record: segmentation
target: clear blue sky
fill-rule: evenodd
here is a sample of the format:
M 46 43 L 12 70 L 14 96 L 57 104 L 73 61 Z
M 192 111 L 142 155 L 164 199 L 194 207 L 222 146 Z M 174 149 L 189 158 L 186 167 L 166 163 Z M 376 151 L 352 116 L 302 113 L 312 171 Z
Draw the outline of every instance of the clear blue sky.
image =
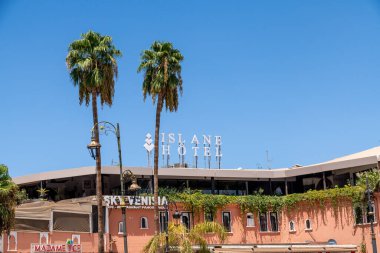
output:
M 90 29 L 112 36 L 115 44 L 125 55 L 119 60 L 119 72 L 113 106 L 99 111 L 100 119 L 120 123 L 124 164 L 128 166 L 146 166 L 146 154 L 143 148 L 145 134 L 154 130 L 155 109 L 150 100 L 143 102 L 141 89 L 142 75 L 136 73 L 141 51 L 148 48 L 154 40 L 170 41 L 184 54 L 183 70 L 184 90 L 178 113 L 162 113 L 162 132 L 182 133 L 189 143 L 193 133 L 223 136 L 223 168 L 255 168 L 259 164 L 266 168 L 266 150 L 270 150 L 271 167 L 288 167 L 296 163 L 305 165 L 315 163 L 380 145 L 380 3 L 375 1 L 326 0 L 272 1 L 36 1 L 0 1 L 0 120 L 0 162 L 10 166 L 11 175 L 16 176 L 44 171 L 94 165 L 86 148 L 89 141 L 92 124 L 91 107 L 79 106 L 77 89 L 71 84 L 65 62 L 68 45 Z M 104 136 L 102 140 L 103 164 L 108 165 L 117 160 L 116 142 L 112 136 Z

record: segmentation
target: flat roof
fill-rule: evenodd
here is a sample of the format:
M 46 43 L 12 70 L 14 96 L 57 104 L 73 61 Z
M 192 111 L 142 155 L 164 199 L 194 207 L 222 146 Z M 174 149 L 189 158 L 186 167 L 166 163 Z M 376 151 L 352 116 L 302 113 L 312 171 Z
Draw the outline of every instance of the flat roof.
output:
M 219 169 L 197 168 L 159 168 L 158 174 L 160 179 L 180 178 L 189 179 L 193 179 L 209 178 L 213 177 L 217 180 L 234 180 L 243 179 L 247 180 L 262 179 L 281 179 L 310 174 L 318 173 L 326 171 L 333 171 L 356 167 L 360 167 L 364 166 L 371 167 L 377 167 L 380 160 L 380 147 L 375 147 L 364 151 L 338 158 L 322 163 L 305 166 L 296 166 L 289 168 L 265 169 Z M 16 184 L 20 185 L 47 180 L 84 176 L 96 174 L 95 166 L 84 167 L 50 171 L 12 178 Z M 132 171 L 137 177 L 144 177 L 153 175 L 153 169 L 146 167 L 122 167 Z M 119 174 L 120 170 L 118 166 L 102 166 L 102 174 L 115 174 Z

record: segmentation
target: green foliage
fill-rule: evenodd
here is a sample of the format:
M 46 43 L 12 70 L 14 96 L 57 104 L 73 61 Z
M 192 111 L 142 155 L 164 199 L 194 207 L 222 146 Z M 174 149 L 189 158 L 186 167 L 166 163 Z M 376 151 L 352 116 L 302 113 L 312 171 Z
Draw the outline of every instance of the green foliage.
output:
M 96 96 L 100 95 L 101 105 L 105 104 L 112 105 L 112 103 L 114 92 L 114 77 L 117 77 L 118 73 L 118 68 L 116 58 L 121 56 L 121 52 L 115 48 L 112 42 L 112 38 L 109 36 L 102 36 L 101 34 L 91 31 L 81 35 L 81 39 L 75 41 L 70 44 L 68 54 L 66 58 L 66 63 L 69 70 L 71 79 L 75 86 L 79 86 L 79 98 L 80 104 L 84 101 L 88 106 L 92 92 L 96 92 Z
M 26 189 L 21 189 L 23 190 L 19 190 L 17 193 L 17 205 L 19 205 L 23 203 L 24 201 L 28 199 L 28 196 L 25 190 Z
M 323 207 L 328 202 L 332 204 L 334 208 L 341 202 L 351 201 L 353 205 L 363 202 L 364 190 L 361 186 L 350 186 L 348 185 L 341 188 L 335 188 L 324 190 L 313 190 L 303 193 L 299 193 L 282 196 L 277 196 L 265 195 L 258 193 L 254 195 L 242 196 L 232 196 L 220 195 L 202 194 L 199 190 L 191 193 L 185 192 L 180 193 L 176 191 L 171 192 L 167 190 L 168 196 L 171 201 L 182 202 L 186 209 L 195 213 L 202 211 L 211 213 L 215 215 L 216 211 L 229 204 L 238 204 L 242 212 L 253 212 L 251 213 L 265 212 L 269 210 L 278 211 L 285 210 L 290 211 L 300 207 L 299 203 L 306 203 L 310 206 L 318 205 L 319 207 Z
M 17 186 L 11 179 L 8 172 L 8 167 L 0 163 L 0 235 L 4 231 L 8 231 L 12 228 L 14 224 L 15 214 L 15 208 L 17 204 L 21 201 L 20 197 L 22 197 L 19 190 Z
M 360 244 L 360 253 L 367 253 L 367 249 L 366 244 L 367 243 L 363 242 Z
M 178 110 L 178 101 L 179 93 L 182 93 L 181 60 L 182 62 L 184 58 L 180 52 L 180 51 L 173 47 L 172 43 L 155 41 L 149 50 L 143 51 L 141 58 L 141 63 L 138 68 L 138 72 L 144 71 L 143 91 L 144 101 L 149 94 L 151 96 L 154 103 L 158 98 L 161 99 L 160 103 L 165 102 L 166 109 L 172 112 Z
M 214 222 L 204 222 L 196 225 L 189 231 L 182 225 L 174 225 L 173 223 L 169 223 L 168 232 L 169 246 L 171 249 L 175 248 L 176 252 L 185 253 L 190 253 L 194 252 L 192 248 L 193 245 L 198 245 L 200 248 L 199 252 L 209 252 L 207 246 L 207 242 L 204 236 L 208 233 L 214 233 L 219 239 L 222 243 L 226 238 L 226 233 L 223 226 L 218 223 Z M 160 233 L 154 236 L 143 249 L 143 253 L 149 253 L 164 252 L 166 240 L 166 233 Z
M 380 173 L 378 169 L 373 169 L 368 171 L 356 174 L 358 178 L 357 182 L 356 184 L 361 187 L 364 188 L 366 188 L 366 182 L 368 178 L 368 184 L 370 189 L 373 191 L 377 189 L 378 189 L 380 182 Z

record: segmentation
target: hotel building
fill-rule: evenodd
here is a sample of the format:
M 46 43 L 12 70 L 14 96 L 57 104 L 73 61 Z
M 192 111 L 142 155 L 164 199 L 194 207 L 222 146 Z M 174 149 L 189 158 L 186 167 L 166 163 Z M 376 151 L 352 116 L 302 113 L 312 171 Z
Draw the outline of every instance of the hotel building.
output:
M 229 204 L 217 211 L 214 221 L 219 222 L 225 227 L 228 233 L 227 240 L 221 244 L 212 233 L 208 237 L 210 248 L 216 252 L 362 252 L 365 245 L 368 252 L 372 252 L 369 219 L 364 207 L 359 216 L 350 202 L 339 205 L 337 214 L 335 207 L 328 203 L 319 211 L 310 212 L 310 208 L 302 208 L 295 213 L 269 211 L 265 213 L 243 213 L 237 204 Z M 76 245 L 80 245 L 80 252 L 95 252 L 97 248 L 97 208 L 95 198 L 95 167 L 83 167 L 22 176 L 13 179 L 21 189 L 25 189 L 30 200 L 16 208 L 16 225 L 9 235 L 4 234 L 0 239 L 0 252 L 32 252 L 33 246 L 65 244 L 69 238 Z M 371 149 L 325 162 L 306 166 L 296 165 L 289 168 L 270 169 L 210 169 L 173 167 L 159 169 L 159 186 L 182 190 L 187 188 L 201 190 L 204 194 L 249 195 L 257 193 L 261 189 L 265 195 L 285 195 L 305 192 L 311 189 L 320 190 L 336 187 L 342 187 L 348 184 L 354 185 L 357 179 L 356 173 L 379 168 L 380 154 L 380 146 Z M 129 252 L 140 252 L 154 234 L 154 219 L 153 209 L 143 207 L 150 201 L 139 196 L 140 208 L 127 208 L 127 235 Z M 104 203 L 105 245 L 106 252 L 123 252 L 122 218 L 120 209 L 108 208 Z M 119 168 L 115 166 L 103 166 L 102 171 L 103 195 L 112 196 L 120 195 L 120 181 Z M 135 174 L 142 189 L 139 194 L 151 193 L 153 188 L 153 169 L 144 167 L 127 168 Z M 196 224 L 208 218 L 201 209 L 196 215 L 185 208 L 181 203 L 176 203 L 181 214 L 180 222 L 190 228 Z M 374 211 L 375 236 L 379 239 L 380 231 L 378 216 L 380 194 L 374 193 Z M 161 205 L 160 219 L 162 231 L 167 216 L 170 222 L 175 208 L 170 205 L 168 215 Z M 47 189 L 47 200 L 38 200 L 40 187 Z

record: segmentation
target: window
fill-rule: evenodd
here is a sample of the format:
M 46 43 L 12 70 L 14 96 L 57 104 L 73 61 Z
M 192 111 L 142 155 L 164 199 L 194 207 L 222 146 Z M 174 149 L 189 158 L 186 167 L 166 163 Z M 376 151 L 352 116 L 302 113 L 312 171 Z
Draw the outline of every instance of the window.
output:
M 4 252 L 3 247 L 3 238 L 1 234 L 0 237 L 0 253 L 3 253 Z
M 165 232 L 167 228 L 168 224 L 168 213 L 166 211 L 163 211 L 159 212 L 159 218 L 160 228 L 160 232 Z
M 49 239 L 48 241 L 49 233 L 47 232 L 40 232 L 39 237 L 39 243 L 42 244 L 48 244 L 48 243 Z
M 294 221 L 290 221 L 289 224 L 289 231 L 291 232 L 295 232 L 296 231 L 295 226 L 295 225 Z
M 250 227 L 254 227 L 254 215 L 252 213 L 248 213 L 247 216 L 247 225 L 245 226 Z
M 375 222 L 374 216 L 375 210 L 373 203 L 370 207 L 368 205 L 360 206 L 355 207 L 354 211 L 355 219 L 355 224 L 367 224 L 371 222 Z
M 278 217 L 277 212 L 270 212 L 270 221 L 271 231 L 273 232 L 277 232 L 279 231 L 278 222 Z
M 140 224 L 140 228 L 143 229 L 147 229 L 148 227 L 148 221 L 147 217 L 141 217 Z
M 118 230 L 118 234 L 123 234 L 124 229 L 122 220 L 121 222 L 119 222 Z
M 260 213 L 259 215 L 260 231 L 263 232 L 267 232 L 268 230 L 267 218 L 267 214 L 265 213 Z
M 80 244 L 80 235 L 78 234 L 73 234 L 72 237 L 73 244 Z
M 222 212 L 222 219 L 223 225 L 225 229 L 227 232 L 231 232 L 231 213 L 228 211 L 224 212 Z
M 17 232 L 12 231 L 12 232 L 9 233 L 8 238 L 8 251 L 17 251 Z
M 214 217 L 212 213 L 210 212 L 206 212 L 205 215 L 205 221 L 208 222 L 213 222 L 214 221 Z
M 305 221 L 305 230 L 312 230 L 312 226 L 311 221 L 312 220 L 308 219 Z
M 192 229 L 191 228 L 191 213 L 189 212 L 182 212 L 181 215 L 181 222 L 187 229 L 188 230 Z

